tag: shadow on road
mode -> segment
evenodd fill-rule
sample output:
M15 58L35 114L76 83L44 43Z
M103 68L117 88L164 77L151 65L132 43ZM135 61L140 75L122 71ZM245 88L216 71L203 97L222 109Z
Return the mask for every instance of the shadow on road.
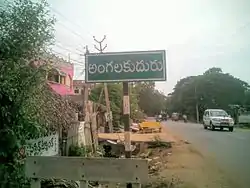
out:
M218 132L230 132L230 131L226 129L220 130L222 129L217 129L211 130L213 129L208 129L205 131ZM200 128L203 129L205 128Z

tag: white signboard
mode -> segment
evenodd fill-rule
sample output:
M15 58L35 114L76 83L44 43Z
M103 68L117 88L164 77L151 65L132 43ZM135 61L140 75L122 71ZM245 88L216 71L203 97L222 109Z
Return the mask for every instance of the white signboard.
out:
M26 156L54 156L59 154L59 136L57 133L49 136L43 137L36 139L32 140L28 140L25 148L25 152Z

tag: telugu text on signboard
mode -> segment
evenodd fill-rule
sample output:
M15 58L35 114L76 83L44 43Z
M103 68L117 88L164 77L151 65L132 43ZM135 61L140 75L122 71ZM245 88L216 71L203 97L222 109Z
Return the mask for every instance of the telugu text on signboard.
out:
M166 65L165 50L159 50L157 51L130 52L120 52L97 54L86 54L86 82L108 82L139 81L166 81Z
M27 144L25 148L25 152L26 156L54 156L59 154L59 138L58 134L53 134L48 136L47 136L36 139L30 140L27 141Z

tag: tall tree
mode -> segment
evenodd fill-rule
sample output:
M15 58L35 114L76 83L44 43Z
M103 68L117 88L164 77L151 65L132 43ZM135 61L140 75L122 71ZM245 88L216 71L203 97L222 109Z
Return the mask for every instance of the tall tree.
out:
M161 112L161 110L165 110L166 106L165 104L166 102L166 96L162 93L155 89L155 83L153 82L143 82L141 83L136 83L134 87L138 94L138 98L139 106L147 115L152 116Z
M248 89L245 93L245 103L244 104L246 105L248 110L250 111L250 90Z
M217 67L213 67L211 68L206 71L205 72L204 74L219 73L222 73L222 69Z
M221 69L215 67L206 71L203 75L195 76L188 77L181 80L175 85L174 91L171 95L171 111L175 111L183 113L187 113L191 117L195 118L196 109L195 106L198 105L201 119L203 111L207 108L220 108L228 110L230 104L237 104L241 105L245 103L246 99L246 92L249 87L247 83L226 73L223 73Z
M116 126L120 120L121 112L122 91L121 84L108 84L108 89L110 104L111 109L113 118L113 124ZM99 102L104 105L106 104L105 98L103 90L104 90L104 88L103 84L98 84L95 88L91 90L90 100L95 101L93 102L99 103Z
M110 101L111 109L113 117L113 122L114 126L117 126L122 123L122 84L118 83L116 84L108 84L109 99ZM140 109L138 105L137 96L136 92L134 88L130 86L130 101L131 107L130 105L131 113L131 119L138 118L137 116L140 114ZM103 94L101 95L103 89L103 84L99 84L91 91L90 100L91 100L98 103L99 102L104 105L105 105L105 98ZM99 101L100 98L101 100Z
M17 0L15 1L7 1L1 6L0 13L0 90L0 117L1 121L0 126L0 177L1 187L6 187L11 188L24 186L25 182L23 171L23 167L18 158L19 150L20 146L25 144L26 139L34 138L42 134L49 122L48 117L41 113L47 99L45 95L47 90L45 88L45 73L40 68L35 69L29 66L31 60L39 57L46 47L53 42L53 32L54 18L48 14L48 7L46 2L42 1L35 3L30 0Z

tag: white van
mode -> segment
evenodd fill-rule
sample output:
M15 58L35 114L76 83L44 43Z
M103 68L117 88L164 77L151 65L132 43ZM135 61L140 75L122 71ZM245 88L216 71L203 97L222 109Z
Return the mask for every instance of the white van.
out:
M234 122L233 118L229 117L231 116L227 114L227 112L221 109L206 109L203 116L203 123L204 129L210 128L210 129L214 130L215 128L219 128L222 130L225 128L229 129L230 132L233 132L234 126Z

